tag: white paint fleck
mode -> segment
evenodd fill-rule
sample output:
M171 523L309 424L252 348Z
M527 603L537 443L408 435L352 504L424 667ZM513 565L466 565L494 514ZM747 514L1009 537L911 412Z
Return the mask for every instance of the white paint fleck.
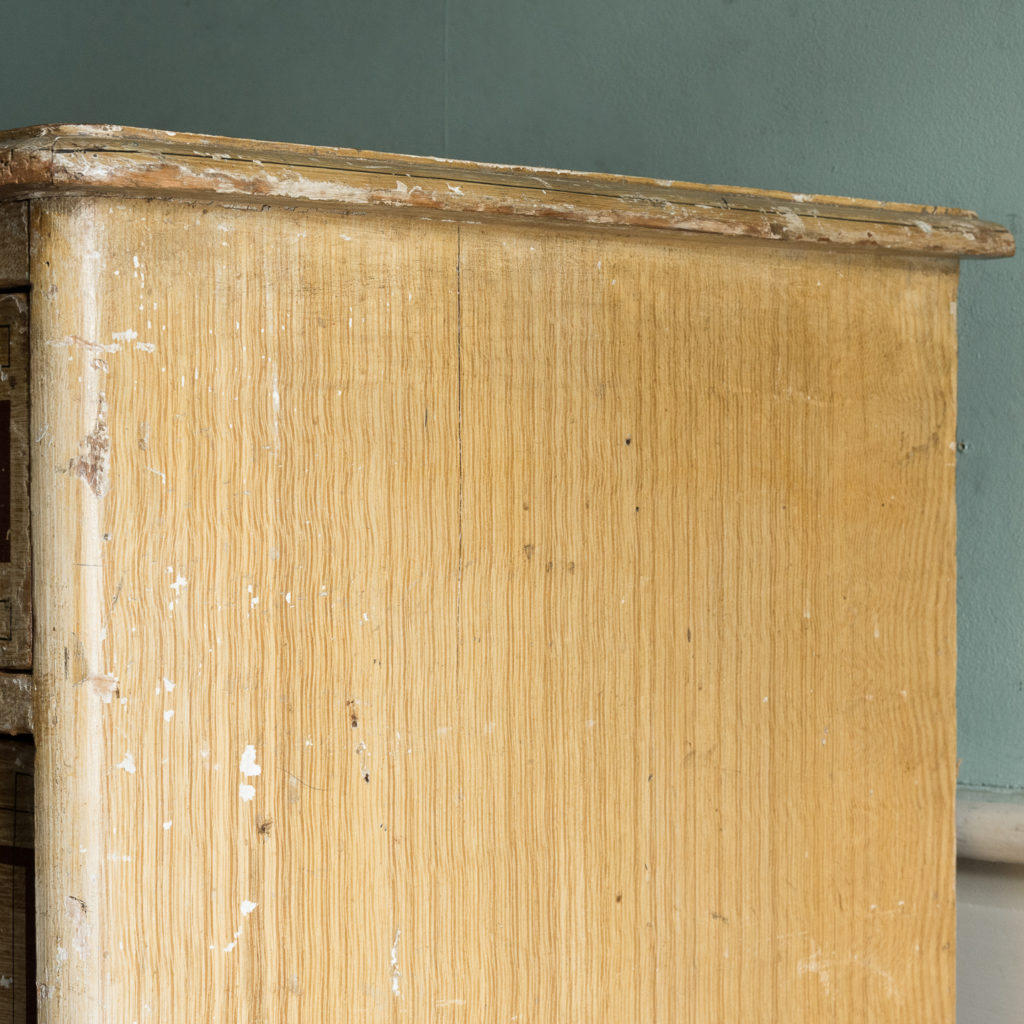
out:
M253 912L260 905L256 902L247 900L243 900L240 905L241 915L246 916Z
M173 717L175 713L173 709L168 709L163 713L163 717L165 722L169 722Z
M118 332L113 332L111 336L114 341L121 342L128 342L136 340L138 336L137 332L131 329Z
M187 586L187 579L178 573L174 582L170 584L170 588L175 591L176 595L179 594L182 587Z
M0 988L8 989L12 987L14 978L9 976L4 975L0 975Z
M161 681L162 681L164 688L167 692L172 692L175 688L175 684L169 679L163 676Z
M147 352L154 352L156 347L154 343L148 342L140 342L136 341L135 349Z
M172 820L167 820L162 823L162 828L166 831L171 829L173 823Z
M393 945L391 949L391 986L393 994L397 997L401 997L400 986L400 982L401 974L398 963L398 947L401 934L401 930L397 929L395 935Z
M122 761L115 766L130 774L134 774L136 771L136 767L132 753L126 752Z
M247 802L251 801L255 796L255 788L251 785L243 783L239 785L239 796L242 801Z
M831 981L828 967L832 961L821 961L820 956L821 950L817 949L812 956L804 958L797 963L797 970L800 975L811 973L817 975L827 995L831 993Z
M460 196L464 195L463 189L459 186L455 186L447 182L447 189L452 193Z
M256 762L256 750L255 746L250 744L245 747L243 751L240 763L240 771L246 777L255 777L261 775L262 769Z
M287 592L285 596L286 604L291 604L291 593Z
M922 221L915 221L914 223L920 230L926 234L931 234L933 230L932 226L926 222Z

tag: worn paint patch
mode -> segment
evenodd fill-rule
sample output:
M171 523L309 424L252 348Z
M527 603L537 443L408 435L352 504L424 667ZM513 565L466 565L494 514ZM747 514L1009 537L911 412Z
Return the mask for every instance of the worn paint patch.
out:
M103 703L111 703L113 698L119 696L119 681L116 677L109 675L98 675L88 677L84 682L88 683L94 694L98 696Z
M87 951L90 928L85 901L73 896L68 896L65 900L65 906L71 930L71 946L73 951L77 953L80 959L85 960Z
M80 443L80 453L69 461L68 471L84 480L94 495L100 499L109 492L109 470L111 443L106 420L106 402L101 395L96 422L92 430Z

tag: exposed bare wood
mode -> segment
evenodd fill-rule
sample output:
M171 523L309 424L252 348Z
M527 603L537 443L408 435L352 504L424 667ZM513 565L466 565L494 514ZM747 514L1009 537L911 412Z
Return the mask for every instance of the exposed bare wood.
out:
M33 204L32 377L35 545L41 991L47 1024L152 1020L454 1022L729 1021L917 1024L953 1020L955 260L640 234L409 219L369 205L360 217L323 209L241 209L124 197L47 198Z
M992 257L1011 255L1014 240L1002 226L982 221L968 211L622 177L488 165L174 134L104 126L55 126L0 134L0 196L27 197L72 190L348 208L383 208L419 216L466 220L519 218L553 224L691 234L931 255Z

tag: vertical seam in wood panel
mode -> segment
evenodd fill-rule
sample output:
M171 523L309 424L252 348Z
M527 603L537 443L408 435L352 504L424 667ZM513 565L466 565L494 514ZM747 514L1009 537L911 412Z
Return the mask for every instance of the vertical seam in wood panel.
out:
M462 408L462 361L461 338L462 321L461 300L461 226L457 224L456 283L456 336L457 358L457 448L458 476L458 537L456 599L456 633L455 678L457 687L460 674L462 651L461 614L463 562L463 448L462 427L463 423Z

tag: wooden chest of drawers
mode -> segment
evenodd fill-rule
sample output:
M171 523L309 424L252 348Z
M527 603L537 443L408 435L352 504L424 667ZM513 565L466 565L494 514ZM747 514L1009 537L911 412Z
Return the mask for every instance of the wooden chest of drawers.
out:
M958 211L81 126L0 135L3 412L9 555L0 568L0 639L7 666L34 679L39 1018L53 1022L685 1022L952 1022L954 1001L955 361L957 259L1012 252L1007 232Z

